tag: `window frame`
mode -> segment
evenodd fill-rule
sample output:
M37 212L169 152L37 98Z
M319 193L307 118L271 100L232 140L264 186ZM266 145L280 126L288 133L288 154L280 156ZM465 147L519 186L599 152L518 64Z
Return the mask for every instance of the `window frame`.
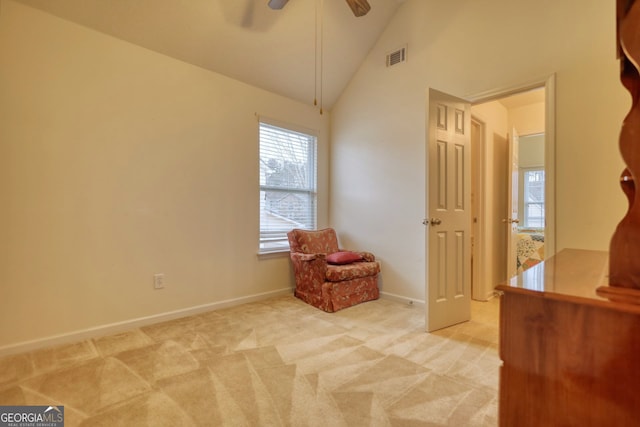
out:
M313 229L317 228L317 206L318 194L317 187L318 181L317 177L318 173L317 159L318 155L318 132L306 128L277 121L262 117L258 117L258 139L259 195L260 199L259 210L259 226L258 255L285 252L290 250L286 233L294 228ZM262 156L263 142L263 126L268 128L269 132L282 132L291 134L293 138L289 142L300 137L307 138L307 147L304 151L306 156L304 180L306 184L302 187L281 185L275 186L263 183L264 174L263 169L268 162L263 162ZM282 217L283 221L290 221L292 226L273 229L264 226L266 194L267 190L269 193L296 194L308 199L303 205L306 211L304 215L306 223L297 222L290 218ZM281 146L280 149L286 148Z

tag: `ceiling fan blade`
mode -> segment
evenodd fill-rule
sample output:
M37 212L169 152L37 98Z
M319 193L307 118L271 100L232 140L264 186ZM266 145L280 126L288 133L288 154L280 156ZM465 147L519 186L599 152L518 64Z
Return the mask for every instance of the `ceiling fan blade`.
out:
M268 2L268 6L272 9L278 10L281 9L287 4L288 0L269 0Z
M353 12L356 17L360 17L366 15L370 11L371 7L367 0L346 0L349 6Z

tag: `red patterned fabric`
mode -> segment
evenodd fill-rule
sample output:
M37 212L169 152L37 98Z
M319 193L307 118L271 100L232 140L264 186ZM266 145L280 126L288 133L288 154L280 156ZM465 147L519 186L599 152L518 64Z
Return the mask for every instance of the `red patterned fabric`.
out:
M375 262L354 262L354 263L342 265L327 265L326 279L330 281L335 282L378 275L380 271L379 263Z
M345 265L331 265L326 262L326 255L344 250L338 248L337 236L333 229L329 228L323 230L311 231L295 229L288 233L288 237L290 245L290 255L295 275L296 286L295 295L304 301L327 312L333 312L363 302L379 298L379 290L377 284L380 267L373 254L366 252L357 252L363 257L363 261Z
M288 233L291 252L300 252L308 254L322 253L329 254L340 251L335 231L328 227L327 229L311 231L308 230L294 229Z

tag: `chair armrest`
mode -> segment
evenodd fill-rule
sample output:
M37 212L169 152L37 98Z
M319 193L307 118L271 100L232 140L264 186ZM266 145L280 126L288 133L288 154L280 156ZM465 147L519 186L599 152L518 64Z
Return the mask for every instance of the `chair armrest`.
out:
M351 251L348 249L337 249L341 252L353 252L361 256L363 260L368 262L372 262L376 260L376 256L370 252L364 251Z
M322 286L326 279L327 267L326 254L308 254L291 252L290 256L293 266L296 284L296 288L306 292L312 292L320 295Z
M351 251L347 249L339 248L338 251L345 252L353 252L358 254L362 257L364 261L371 262L375 261L375 255L369 252L365 251Z
M363 251L362 252L358 252L363 258L365 261L372 262L376 260L376 259L375 255L369 252Z
M294 258L298 260L306 262L311 261L317 259L319 255L325 255L323 254L309 254L293 252L291 255L292 261Z
M291 252L291 260L296 277L300 279L305 278L303 281L309 281L310 278L315 284L318 285L324 281L327 273L327 254L305 254L298 252Z

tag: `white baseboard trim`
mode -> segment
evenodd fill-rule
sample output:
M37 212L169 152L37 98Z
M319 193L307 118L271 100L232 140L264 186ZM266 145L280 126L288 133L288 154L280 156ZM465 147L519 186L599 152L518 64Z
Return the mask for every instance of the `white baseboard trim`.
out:
M287 288L268 292L216 302L201 305L134 319L89 328L62 334L55 335L43 338L15 343L0 347L0 357L58 345L66 344L107 335L118 333L152 324L188 316L235 306L247 303L259 301L279 296L293 294L293 288Z
M410 298L394 294L385 292L380 292L381 298L393 301L402 303L408 305L424 308L426 308L425 301Z
M496 297L499 297L502 293L503 292L492 289L491 291L487 293L484 297L478 298L472 298L473 301L486 302Z

